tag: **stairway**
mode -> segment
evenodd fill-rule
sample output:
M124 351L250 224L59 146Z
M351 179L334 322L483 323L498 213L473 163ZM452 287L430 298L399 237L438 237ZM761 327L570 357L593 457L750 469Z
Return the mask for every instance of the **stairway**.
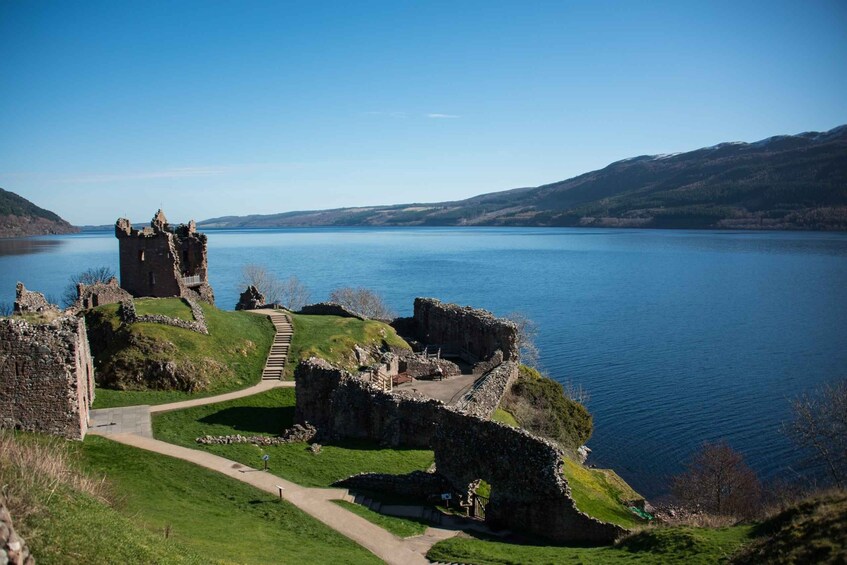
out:
M276 333L262 375L262 380L282 380L284 375L284 371L293 335L293 327L287 314L270 310L267 314L276 329Z

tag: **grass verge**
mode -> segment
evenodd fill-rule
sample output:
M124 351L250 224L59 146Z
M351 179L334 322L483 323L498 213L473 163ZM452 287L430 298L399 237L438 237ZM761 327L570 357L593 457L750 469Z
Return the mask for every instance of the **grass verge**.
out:
M116 304L106 305L89 311L86 315L99 382L107 381L109 388L101 387L96 390L94 408L101 408L142 404L159 404L220 394L243 388L259 382L275 330L267 317L245 312L227 312L201 302L210 335L204 335L187 330L158 324L138 323L122 327L118 319ZM193 386L192 393L185 390L161 390L174 383L162 383L158 390L148 382L138 378L152 362L174 363L176 375L183 375ZM188 308L180 299L138 299L136 309L173 315L173 309Z
M353 351L354 344L366 349L373 346L378 347L385 345L410 349L409 345L397 335L393 328L382 322L333 316L291 314L294 331L286 371L286 379L292 379L295 367L300 361L313 356L322 358L331 363L349 370L358 368Z
M164 532L169 531L168 540L175 541L202 557L204 562L247 563L380 563L377 558L353 542L288 503L260 490L184 461L144 451L91 435L80 448L85 466L93 472L106 475L121 500L119 512L150 532L159 532L164 543Z
M422 535L428 526L424 523L410 519L384 515L357 504L341 500L331 501L399 537L403 538Z
M498 407L492 415L491 420L508 425L514 427L520 427L516 419L508 412L502 408Z
M313 454L303 442L276 446L260 447L250 444L214 445L198 445L195 440L202 435L277 435L293 424L295 398L293 389L278 388L259 394L225 402L153 415L153 431L157 439L195 449L202 449L253 467L262 466L261 456L265 454L270 455L269 466L272 473L305 486L324 487L356 473L371 472L402 474L427 469L435 459L431 450L387 449L367 441L348 441L324 445L319 454Z
M508 543L484 540L461 536L442 541L433 546L427 554L428 560L441 562L508 565L529 565L559 563L573 563L602 565L624 563L654 564L658 565L667 563L701 565L727 562L728 558L749 541L750 527L746 526L716 529L678 527L654 528L635 535L614 546L600 547L574 547Z

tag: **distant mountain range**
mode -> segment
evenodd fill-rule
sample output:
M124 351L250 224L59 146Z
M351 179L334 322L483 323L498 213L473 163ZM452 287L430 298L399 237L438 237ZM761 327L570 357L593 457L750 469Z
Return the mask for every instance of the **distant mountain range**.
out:
M19 237L37 235L76 233L79 230L54 213L41 208L24 198L12 192L0 188L0 237Z
M197 225L207 228L258 228L322 226L584 226L615 227L847 230L847 124L828 131L776 136L752 143L730 142L683 153L634 157L612 163L605 168L552 184L490 193L459 201L293 212L267 215L229 216L204 220Z

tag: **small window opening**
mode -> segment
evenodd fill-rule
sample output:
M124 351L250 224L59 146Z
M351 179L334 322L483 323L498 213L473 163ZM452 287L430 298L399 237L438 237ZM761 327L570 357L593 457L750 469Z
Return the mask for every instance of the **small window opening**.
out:
M149 284L151 287L156 285L155 273L151 271L150 273L149 271Z
M144 262L145 260L145 252L144 250L140 250L138 253L138 258L140 262Z

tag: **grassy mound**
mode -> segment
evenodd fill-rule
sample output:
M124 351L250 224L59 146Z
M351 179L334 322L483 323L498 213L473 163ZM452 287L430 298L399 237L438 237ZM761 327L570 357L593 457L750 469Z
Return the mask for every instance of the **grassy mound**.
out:
M226 312L201 302L209 332L209 336L174 327L150 323L121 324L117 313L118 305L110 304L88 311L86 316L99 389L96 395L95 408L136 404L154 404L182 400L189 397L206 396L236 390L258 382L274 335L273 326L266 317L246 312ZM139 314L157 314L192 319L189 308L179 299L138 299L135 306Z
M384 347L395 347L410 349L409 345L399 336L393 328L382 322L334 316L291 314L294 331L286 372L286 378L291 379L296 366L300 361L313 356L321 358L337 366L352 370L358 367L353 349L356 344L366 350L374 350Z
M847 492L837 491L806 500L766 520L754 529L754 534L762 536L759 540L733 559L733 563L740 564L777 563L847 563Z
M643 498L612 470L604 469L589 469L576 462L565 458L564 473L571 490L571 495L579 510L600 520L613 523L626 528L632 528L645 525L645 521L633 514L623 503L627 501Z
M178 542L137 526L135 520L128 519L113 509L110 502L118 496L104 481L93 478L80 471L78 461L68 442L34 434L0 432L0 482L17 531L24 537L39 564L64 564L70 562L99 564L126 563L202 563L209 562Z
M262 466L261 456L265 454L270 455L269 466L271 472L305 486L324 487L356 473L371 472L401 474L427 469L434 460L433 451L408 449L387 449L366 441L348 441L324 445L319 454L312 454L304 442L262 448L249 444L217 445L198 445L195 440L202 435L262 435L275 436L293 424L295 397L293 389L274 389L264 393L225 402L158 414L153 417L153 431L157 439L191 448L202 449L253 467Z
M556 442L564 448L573 450L586 443L590 437L593 425L591 415L584 406L566 397L561 384L540 374L537 370L521 365L519 377L501 401L501 408L513 416L521 427L535 434Z
M623 563L656 564L712 564L726 562L728 557L749 541L749 527L737 527L717 529L701 529L671 527L651 529L631 537L616 546L604 547L578 547L507 543L495 541L487 541L461 536L440 542L431 548L427 555L431 561L508 565L528 565L558 563L575 563L605 565Z
M106 475L121 500L119 512L147 530L160 533L159 543L175 541L202 557L202 563L380 563L377 558L350 540L278 497L184 461L148 452L93 436L86 439L80 449L86 467L97 473ZM129 562L146 563L155 560L137 560ZM168 531L168 540L164 539L164 531Z

